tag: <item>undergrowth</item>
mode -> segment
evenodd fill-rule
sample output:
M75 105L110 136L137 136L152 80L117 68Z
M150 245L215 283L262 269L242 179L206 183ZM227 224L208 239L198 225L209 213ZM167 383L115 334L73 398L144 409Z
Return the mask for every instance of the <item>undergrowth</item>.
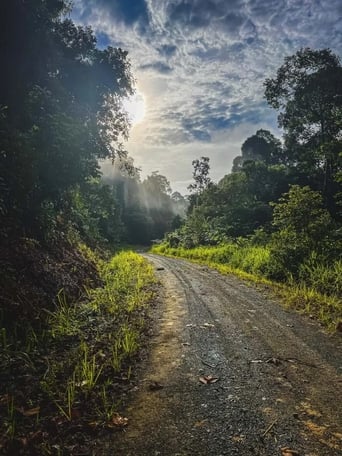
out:
M26 331L9 331L0 321L0 361L1 375L0 398L0 451L10 454L71 454L73 448L81 448L95 431L114 427L125 421L118 419L122 393L129 385L136 361L136 356L141 345L148 313L148 305L153 297L155 280L153 268L143 257L132 252L121 252L107 262L100 259L91 251L83 246L83 254L97 266L103 286L86 290L86 297L76 303L70 302L63 289L58 293L55 311L45 309L45 322L41 330L34 330L28 322ZM82 431L76 439L69 431L71 421Z
M269 285L280 295L285 305L316 318L326 327L333 331L342 319L342 305L341 301L342 281L342 261L336 261L329 265L325 265L311 259L304 263L299 272L300 278L296 281L289 275L283 283L272 281L272 260L268 246L254 246L247 243L241 245L237 244L225 244L217 246L204 246L188 249L181 247L170 247L165 244L156 245L151 248L153 253L184 258L198 263L207 265L225 274L233 274L250 281Z

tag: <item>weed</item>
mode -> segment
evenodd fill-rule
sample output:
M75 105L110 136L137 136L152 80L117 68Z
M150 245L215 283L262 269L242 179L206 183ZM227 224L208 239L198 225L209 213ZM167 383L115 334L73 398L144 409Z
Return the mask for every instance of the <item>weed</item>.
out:
M116 411L116 404L113 404L111 400L108 396L107 389L105 385L103 385L103 386L100 393L101 404L101 408L99 409L98 410L100 416L103 416L104 420L107 421L111 419Z
M50 316L49 322L51 326L51 333L54 338L66 336L71 335L75 335L79 333L79 320L77 315L77 311L76 307L68 304L64 290L65 289L61 289L57 296L58 303L57 308L55 312L51 312L47 311Z
M114 343L112 347L112 353L111 364L115 372L119 372L121 368L122 361L121 348L121 340L119 337Z
M11 440L13 440L15 436L16 430L16 419L15 414L14 397L12 396L8 396L7 405L7 417L5 422L6 428L6 433L10 439Z
M82 342L80 347L81 357L80 363L76 367L75 371L77 374L78 384L85 389L87 393L93 390L100 376L104 366L98 366L95 355L89 357L89 350L87 344L84 342Z
M137 351L138 347L138 341L137 343L138 336L137 332L131 328L127 327L129 326L126 326L122 327L122 338L121 343L124 355L127 357L132 355Z
M59 404L60 403L56 400L53 401L61 413L68 421L72 421L72 416L73 406L75 398L76 382L75 376L75 372L74 372L72 377L68 381L63 405Z
M86 288L87 302L69 303L63 288L58 294L55 312L46 311L47 316L42 327L20 326L12 325L10 333L4 324L0 324L0 347L4 354L3 358L5 367L15 357L18 365L41 379L34 386L36 394L68 421L76 420L75 404L80 404L83 410L96 421L99 416L108 422L114 415L117 407L111 399L112 380L102 375L103 371L111 365L116 372L121 372L130 380L133 372L132 366L126 360L138 350L138 341L145 324L144 312L137 311L145 306L152 297L152 286L155 280L153 267L140 255L126 251L120 253L107 263L101 262L94 256L92 259L100 271L103 287L94 290ZM24 420L16 421L16 411L13 399L8 401L8 411L4 408L0 410L5 429L7 440L12 439L24 430L19 428ZM50 454L54 451L62 451L59 443L53 446L45 442L37 443L37 454ZM48 422L45 415L38 418L38 427L44 428L44 423ZM85 249L83 253L89 257L92 253ZM33 421L29 424L25 421L25 433ZM50 413L47 407L42 408L43 413ZM49 349L49 356L44 356ZM118 394L114 387L113 393ZM55 442L51 435L51 442Z

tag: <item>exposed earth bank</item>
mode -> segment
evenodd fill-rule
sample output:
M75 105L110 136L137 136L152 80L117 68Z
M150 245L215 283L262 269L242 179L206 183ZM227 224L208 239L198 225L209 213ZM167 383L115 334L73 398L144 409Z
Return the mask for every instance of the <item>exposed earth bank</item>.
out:
M102 444L101 452L94 454L147 455L231 455L336 456L342 453L342 417L341 411L342 381L341 336L326 334L315 321L284 309L253 286L249 286L232 276L224 276L213 270L181 260L149 255L145 255L155 266L163 287L160 315L152 341L150 359L127 414L129 426Z

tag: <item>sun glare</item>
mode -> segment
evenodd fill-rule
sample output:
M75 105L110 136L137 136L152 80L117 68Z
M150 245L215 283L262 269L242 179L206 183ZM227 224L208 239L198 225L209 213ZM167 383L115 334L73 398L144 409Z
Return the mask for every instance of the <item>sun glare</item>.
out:
M124 100L123 103L124 109L127 111L130 122L135 125L143 120L145 115L145 101L143 96L139 91L132 96Z

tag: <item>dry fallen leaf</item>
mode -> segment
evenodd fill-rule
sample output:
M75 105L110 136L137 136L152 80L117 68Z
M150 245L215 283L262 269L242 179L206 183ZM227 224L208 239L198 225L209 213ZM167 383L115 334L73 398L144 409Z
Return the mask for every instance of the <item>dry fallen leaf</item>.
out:
M210 384L215 383L220 379L217 377L215 377L211 375L207 375L205 376L201 376L199 379L200 382L204 384Z
M128 418L121 416L117 414L113 416L108 424L109 427L123 427L127 426L128 422Z
M232 435L231 440L236 443L240 443L244 441L245 440L245 436L243 435L235 435L237 436L233 436Z
M281 450L282 456L300 456L299 452L295 450L293 450L288 447L282 447Z
M198 421L194 423L194 427L202 427L208 423L208 420L207 419L203 419L205 420Z
M25 410L22 408L18 409L19 412L24 416L33 416L39 414L40 410L40 408L39 406L34 408L26 410Z

